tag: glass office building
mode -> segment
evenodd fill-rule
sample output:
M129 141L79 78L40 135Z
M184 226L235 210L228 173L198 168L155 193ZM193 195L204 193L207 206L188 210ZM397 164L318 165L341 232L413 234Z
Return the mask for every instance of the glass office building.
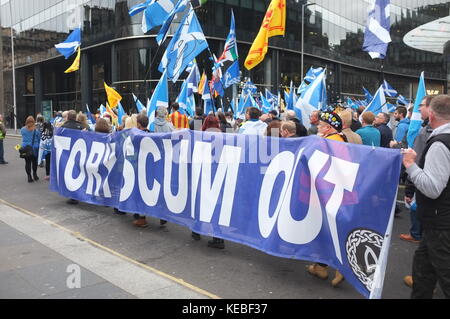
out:
M210 0L196 11L211 50L203 52L197 60L201 71L211 72L210 52L218 56L222 51L229 31L231 8L234 12L242 76L249 77L261 89L267 88L274 93L289 85L291 79L297 87L301 81L301 55L304 54L304 73L312 66L328 67L327 85L330 104L345 96L362 97L362 86L374 93L384 78L405 97L414 97L420 72L425 71L429 93L447 93L448 73L443 53L414 48L405 44L404 37L408 32L428 23L449 16L450 2L441 0L391 0L391 36L393 41L389 46L387 56L382 65L379 59L373 60L362 48L367 13L371 0L317 0L313 1L299 0L287 0L286 36L271 37L265 61L249 72L243 66L247 53L258 31L270 0ZM41 0L37 1L15 0L0 0L0 22L1 28L0 47L2 76L0 82L0 112L10 113L13 102L12 96L11 27L14 39L17 92L18 124L22 125L26 116L41 111L43 102L52 101L54 111L75 108L82 110L87 103L93 109L105 102L104 81L115 87L124 98L123 103L126 109L133 107L132 92L144 102L151 93L160 77L157 69L166 46L158 47L155 38L155 30L145 35L141 30L142 13L130 18L128 9L145 0ZM54 45L64 41L71 30L82 25L82 46L81 71L66 75L63 71L70 66L74 57L66 60L55 50ZM181 83L169 84L171 100L175 99ZM446 37L450 40L450 32L431 35L430 40ZM232 96L233 92L230 88L226 93L225 104ZM177 22L171 26L171 34L177 29ZM304 26L304 47L300 44ZM305 11L302 22L302 7Z

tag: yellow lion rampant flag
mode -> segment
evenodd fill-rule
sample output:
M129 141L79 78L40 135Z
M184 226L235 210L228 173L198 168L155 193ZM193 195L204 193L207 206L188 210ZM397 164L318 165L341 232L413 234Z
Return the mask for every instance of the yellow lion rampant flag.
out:
M255 39L251 47L248 55L245 61L245 67L250 70L262 62L268 50L268 39L273 36L285 34L286 16L286 0L272 0L267 11L258 34Z
M106 82L104 84L106 92L109 105L112 108L116 108L121 100L122 100L122 96L112 88L107 85Z
M79 70L80 66L80 62L81 50L79 45L78 50L78 52L76 57L73 63L64 73L71 73Z

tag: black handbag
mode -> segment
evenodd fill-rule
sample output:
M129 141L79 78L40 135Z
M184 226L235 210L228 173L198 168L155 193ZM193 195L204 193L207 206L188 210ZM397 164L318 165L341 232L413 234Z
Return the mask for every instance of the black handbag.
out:
M22 158L26 159L31 158L34 154L33 147L29 145L22 147L19 150L19 157ZM33 135L32 141L32 145L34 145L36 130L34 130Z

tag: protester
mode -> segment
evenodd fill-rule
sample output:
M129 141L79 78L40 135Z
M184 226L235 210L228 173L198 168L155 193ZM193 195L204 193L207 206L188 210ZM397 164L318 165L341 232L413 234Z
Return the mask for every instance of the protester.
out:
M342 133L342 129L343 125L342 120L338 114L338 113L334 112L322 112L320 115L320 119L318 125L318 135L324 138L342 142L347 142L346 136ZM307 268L307 272L322 279L328 279L328 265L321 263L315 263L308 266ZM343 275L337 270L336 270L334 278L331 283L333 287L337 287L344 279Z
M272 120L280 120L278 116L278 112L276 110L272 110L268 113Z
M172 113L169 117L175 129L188 129L189 127L189 121L186 115L179 112L180 107L178 103L174 103L171 105Z
M137 114L134 114L132 115L126 119L125 125L125 129L128 129L137 128Z
M51 155L53 144L53 127L50 122L44 122L42 129L41 137L40 142L40 146L38 160L38 164L42 163L42 160L45 160L45 167L46 175L44 179L49 182L50 178L50 171L51 159Z
M389 124L390 118L389 114L381 112L375 118L373 126L380 132L380 146L386 148L390 148L390 142L392 141L393 137L392 130L387 126L388 122Z
M175 129L171 122L167 120L168 113L167 109L165 106L161 106L157 108L155 120L154 123L154 132L157 133L169 133L174 131Z
M232 127L230 123L227 120L224 113L220 112L217 115L217 117L219 121L220 128L223 133L227 133L227 132L231 133L232 129Z
M352 111L352 123L351 127L350 127L353 132L355 132L363 127L360 121L359 122L359 118L362 113L364 109L364 107L363 107L361 108L360 108L356 111Z
M87 131L91 131L91 129L88 122L87 116L81 112L77 114L77 122L79 122L83 128L83 130Z
M295 122L291 121L286 121L281 123L281 137L286 138L298 138L297 131L297 127Z
M296 127L296 133L297 137L303 137L308 136L308 132L306 128L300 121L296 116L296 115L295 111L291 110L288 110L286 114L286 121L292 121L295 123Z
M266 136L277 137L282 137L281 134L281 129L282 121L277 119L273 119L268 125L266 132Z
M9 163L5 161L4 156L4 144L3 142L6 136L6 129L4 124L3 123L3 116L4 115L0 114L0 165L4 165Z
M263 136L267 128L267 124L259 120L261 114L260 110L254 107L249 107L251 108L248 108L245 116L247 121L243 123L239 130L239 133L249 135L259 135Z
M126 121L127 120L129 116L127 115L123 115L121 121L122 124L117 126L117 131L121 131L125 129L125 125Z
M351 126L353 118L353 115L351 110L347 109L343 111L339 113L338 113L341 118L343 127L342 132L345 136L347 140L349 143L358 144L363 144L362 141L361 136L352 131Z
M39 180L37 173L38 162L37 164L41 133L36 128L36 124L34 118L30 116L26 118L25 126L21 129L22 141L21 147L24 148L30 146L32 150L29 156L25 157L25 170L28 177L28 182L31 183Z
M205 119L205 120L202 127L202 131L209 131L222 132L219 120L214 114L209 114Z
M149 123L149 118L144 113L140 113L137 117L137 129L138 129L147 133L151 133L148 129ZM138 214L134 214L134 218L136 219L133 224L137 227L144 228L148 227L149 226L146 220L146 216L141 216ZM165 220L160 219L160 226L164 226L168 222ZM118 212L121 213L123 212Z
M63 117L66 116L66 120L62 126L60 127L64 128L78 130L83 130L83 126L75 119L77 119L77 115L76 111L72 110L67 111L63 113ZM66 202L71 205L76 205L80 202L74 199L70 199Z
M439 95L432 99L429 109L429 122L433 131L430 136L420 159L416 165L417 153L411 149L404 150L403 162L409 177L416 187L417 212L422 228L422 239L414 255L412 276L413 280L412 299L431 299L437 282L438 282L446 298L450 298L450 95Z
M362 128L356 131L357 134L361 136L363 144L365 145L379 147L380 145L381 139L381 135L380 131L373 127L373 123L375 119L375 114L369 111L362 114Z
M102 118L99 118L96 122L95 128L95 132L99 133L103 133L107 134L111 133L111 127L108 122L108 121Z
M310 117L310 127L308 130L308 135L317 135L318 133L318 127L320 115L320 111L316 110L311 113L309 119Z
M202 127L205 119L203 108L199 107L201 108L196 108L195 114L194 118L190 121L189 126L190 129L193 130L201 130Z
M415 201L415 188L413 183L407 178L405 185L405 195L404 199L406 204L410 207L410 217L411 225L409 234L400 234L400 239L414 243L419 243L422 237L422 231L420 222L417 215L417 205ZM428 139L433 131L429 123L429 107L434 96L426 96L422 101L419 108L423 122L422 127L414 142L413 148L417 155L416 160L416 164L418 163L418 159L420 159ZM411 274L404 277L404 282L407 286L412 287L413 282Z
M225 115L227 121L231 126L231 128L234 128L235 122L233 112L226 112Z
M407 116L407 108L403 106L399 106L394 113L394 116L395 120L399 122L396 131L394 138L394 140L398 143L400 143L406 138L407 134L409 128L410 120Z

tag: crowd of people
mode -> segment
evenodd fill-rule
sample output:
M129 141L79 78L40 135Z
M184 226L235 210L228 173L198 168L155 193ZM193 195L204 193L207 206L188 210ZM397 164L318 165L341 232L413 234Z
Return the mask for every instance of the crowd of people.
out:
M440 285L446 297L450 299L450 101L450 95L426 96L419 106L424 125L415 141L413 150L408 149L407 136L412 114L412 107L398 106L393 114L365 112L363 108L356 110L337 105L325 111L314 111L310 116L310 121L308 130L292 110L279 112L274 111L264 114L256 107L247 108L244 118L235 119L233 113L220 111L204 115L203 108L197 108L194 116L189 118L180 111L180 107L177 103L171 104L170 113L166 107L158 107L151 131L158 133L166 133L182 129L267 136L282 138L298 138L313 135L336 141L377 147L402 149L404 154L403 167L400 182L405 184L405 203L410 210L411 222L410 234L401 234L399 238L419 245L414 257L413 275L404 277L405 284L413 288L412 298L431 298L437 281ZM45 122L42 116L38 115L36 121L31 115L26 119L25 126L21 129L22 147L31 146L33 154L25 159L25 171L30 183L40 180L36 171L45 161L46 180L50 179L50 160L54 128L59 127L104 133L134 128L149 132L149 119L144 111L139 114L125 115L121 120L122 125L113 125L112 116L106 113L97 119L95 125L89 123L86 115L71 110L56 113L50 122ZM315 263L307 267L308 273L323 279L328 279L329 268L327 264ZM0 164L7 164L3 157L3 142L6 132L0 115ZM225 249L224 239L214 238L207 243L211 248ZM149 227L145 217L135 214L134 226L139 227ZM337 270L331 284L335 288L345 279ZM199 241L201 236L193 231L192 238ZM70 199L69 204L78 204L76 200ZM167 221L161 220L160 225L164 227ZM116 209L116 214L127 214Z

